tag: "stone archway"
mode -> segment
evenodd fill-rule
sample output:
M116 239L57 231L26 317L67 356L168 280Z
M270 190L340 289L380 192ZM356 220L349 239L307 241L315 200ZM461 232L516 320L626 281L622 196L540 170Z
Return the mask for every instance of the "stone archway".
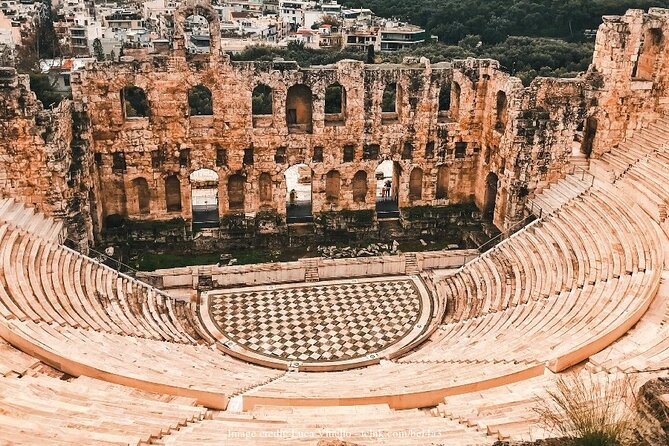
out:
M192 172L189 177L191 185L191 205L193 229L210 228L219 226L219 209L218 192L219 178L217 173L210 169L203 168Z
M482 210L483 218L490 221L494 221L494 214L496 205L498 184L499 179L497 174L491 172L486 176L485 188L486 186Z
M286 217L287 223L306 223L313 221L312 208L312 191L313 173L311 169L308 165L302 163L291 166L285 171L286 191Z
M399 218L398 198L400 171L400 167L398 163L391 160L385 160L380 163L375 171L375 175L376 185L375 189L377 218L381 219L386 218Z

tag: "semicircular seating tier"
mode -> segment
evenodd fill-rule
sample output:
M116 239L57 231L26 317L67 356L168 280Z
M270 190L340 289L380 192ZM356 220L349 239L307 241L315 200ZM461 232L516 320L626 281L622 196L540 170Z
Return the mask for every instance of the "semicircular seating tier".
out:
M424 344L401 359L354 370L328 373L285 372L256 366L222 353L201 323L195 304L176 300L151 287L52 241L33 231L30 219L5 219L0 226L0 335L18 348L56 368L74 376L84 375L155 392L190 397L211 408L224 409L231 397L240 395L245 408L261 405L326 405L387 404L393 408L413 408L439 404L445 396L502 385L544 374L546 367L556 372L588 358L616 340L639 320L657 293L664 261L665 235L640 206L609 185L597 183L587 191L568 196L550 213L448 277L425 275L441 302L448 302L441 323Z

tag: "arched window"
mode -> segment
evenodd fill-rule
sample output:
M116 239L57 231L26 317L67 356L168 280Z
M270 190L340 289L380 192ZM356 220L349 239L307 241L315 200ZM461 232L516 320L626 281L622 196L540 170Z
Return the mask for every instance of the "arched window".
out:
M298 133L303 132L311 132L312 128L312 93L310 88L305 85L300 84L292 86L288 89L286 101L286 123L290 131Z
M188 91L188 96L189 112L190 116L202 116L213 115L213 104L211 91L206 87L202 85L196 85Z
M272 201L272 179L270 174L266 172L262 172L259 177L259 197L261 202L266 203Z
M149 104L144 90L135 86L125 86L121 92L121 100L125 119L126 118L137 118L148 117L150 113Z
M260 84L255 87L252 93L252 115L271 115L273 112L273 108L272 89L268 86L264 84Z
M194 14L186 17L184 24L184 39L186 51L189 56L192 56L202 54L209 54L211 50L211 39L209 22L205 16Z
M345 90L339 83L335 83L328 86L325 91L325 114L343 114L345 110Z
M167 212L180 212L182 208L181 201L181 188L180 181L176 175L171 175L165 178L165 194L166 206Z
M367 178L367 173L364 171L359 171L354 175L352 184L353 194L353 201L359 203L363 203L366 201L368 189Z
M228 202L230 210L244 210L244 177L239 174L232 174L228 179Z
M326 200L329 202L338 202L340 194L341 186L341 180L340 173L335 170L330 170L326 175L326 184L325 188L326 196Z
M450 173L448 167L443 165L439 167L437 176L436 199L448 199L448 193L449 181Z
M391 83L386 86L383 93L382 102L382 113L397 113L397 83Z
M445 112L449 111L451 104L451 83L447 81L441 88L439 94L439 104L438 112Z
M459 117L461 100L461 87L457 82L453 82L451 90L452 92L450 106L451 116L456 119Z
M496 98L496 110L495 127L498 131L502 131L506 127L507 119L507 97L505 91L498 91Z
M142 177L139 177L132 180L133 187L137 200L138 211L140 215L145 215L150 213L150 192L148 184L146 179Z
M412 201L419 200L422 198L423 178L423 172L421 168L416 167L411 171L409 185L409 199Z

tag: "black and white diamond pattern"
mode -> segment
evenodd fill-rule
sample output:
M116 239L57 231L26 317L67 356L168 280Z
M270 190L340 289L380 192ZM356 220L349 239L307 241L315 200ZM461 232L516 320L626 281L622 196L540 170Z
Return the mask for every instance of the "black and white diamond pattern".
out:
M408 279L369 282L328 284L215 294L211 295L211 316L223 334L245 348L259 354L288 361L315 362L340 361L365 356L382 350L398 341L409 333L418 320L421 313L421 297L413 282Z

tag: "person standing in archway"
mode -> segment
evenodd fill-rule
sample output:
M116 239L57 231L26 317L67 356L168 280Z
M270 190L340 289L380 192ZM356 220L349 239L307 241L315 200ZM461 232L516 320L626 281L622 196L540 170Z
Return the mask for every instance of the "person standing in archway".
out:
M289 204L291 207L295 206L295 205L297 198L297 193L295 189L293 189L290 191L289 198Z

